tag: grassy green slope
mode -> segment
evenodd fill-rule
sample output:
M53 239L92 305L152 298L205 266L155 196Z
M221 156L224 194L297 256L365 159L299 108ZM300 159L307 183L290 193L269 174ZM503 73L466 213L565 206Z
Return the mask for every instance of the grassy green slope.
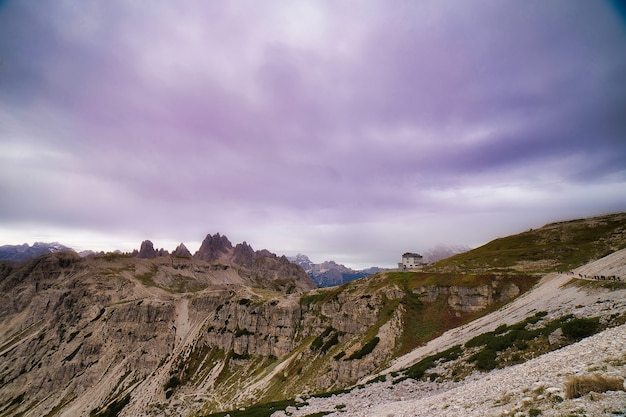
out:
M488 271L538 273L557 271L566 271L600 258L620 249L626 248L626 213L618 213L595 217L551 223L537 229L533 229L514 235L496 239L478 248L432 264L426 269L433 271L452 271L465 272Z

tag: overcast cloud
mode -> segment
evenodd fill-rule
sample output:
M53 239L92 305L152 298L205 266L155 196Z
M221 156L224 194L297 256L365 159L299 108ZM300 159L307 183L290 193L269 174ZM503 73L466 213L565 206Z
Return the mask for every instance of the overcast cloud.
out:
M0 244L55 240L78 249L131 250L146 238L171 251L182 240L193 252L207 233L218 233L281 254L305 253L316 262L331 259L354 267L393 266L404 251L423 251L440 243L478 246L494 238L563 219L626 210L626 25L623 2L573 0L531 1L474 0L440 1L151 1L73 0L57 1L11 0L0 2Z

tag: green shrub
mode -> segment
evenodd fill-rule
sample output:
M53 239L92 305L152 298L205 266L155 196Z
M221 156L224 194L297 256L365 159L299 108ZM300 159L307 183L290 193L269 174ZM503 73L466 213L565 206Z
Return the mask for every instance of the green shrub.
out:
M584 338L589 336L595 333L599 326L599 318L576 318L578 319L573 319L567 322L562 325L563 334L569 338L578 339Z
M456 345L446 350L424 358L407 369L405 374L407 378L418 380L425 376L427 370L436 366L436 361L440 360L443 362L451 361L459 358L463 352L461 345ZM436 374L434 374L436 378Z
M515 339L515 335L512 331L503 336L496 336L489 339L486 345L487 348L494 351L501 351L506 349L510 347Z
M428 357L423 359L413 365L407 370L406 375L408 377L417 380L421 379L425 374L427 370L435 366L435 360L433 356Z
M491 370L497 367L497 363L496 360L497 356L497 352L491 349L486 348L481 351L473 355L468 360L475 363L477 368L481 370Z
M176 389L181 383L180 379L176 376L172 376L166 383L164 386L164 390L166 391L172 389Z
M105 409L101 410L97 408L91 411L89 415L92 417L116 417L119 413L130 401L130 395L127 394L126 396L119 400L116 400L109 404Z
M504 333L508 330L508 326L505 324L503 324L499 326L492 332L495 334L500 334Z
M331 347L338 344L339 342L337 333L334 333L332 337L325 343L324 344L321 349L322 353L326 353Z
M323 337L320 335L315 338L311 344L310 347L311 350L319 350L323 344Z
M435 360L439 359L443 362L447 362L458 359L464 351L460 345L456 345L452 347L435 355Z
M353 353L348 359L349 360L357 360L362 358L372 352L377 345L379 343L380 339L379 337L375 337L372 339L367 343L358 351Z
M232 354L232 359L237 360L247 360L251 358L251 356L250 354L246 352L241 354L239 354L233 351Z
M237 327L235 331L235 338L236 338L247 335L254 335L254 333L246 329L242 329L238 327Z
M245 409L240 409L209 414L203 417L223 417L227 416L234 417L268 417L278 410L283 410L290 406L295 406L298 404L292 399L290 400L286 400L267 403L254 405Z
M335 329L331 326L328 326L320 336L320 337L325 338Z
M476 336L465 343L466 348L482 346L486 345L494 336L494 332L487 332Z
M516 341L514 345L517 349L521 350L525 350L528 349L529 345L526 341L520 340L518 341Z

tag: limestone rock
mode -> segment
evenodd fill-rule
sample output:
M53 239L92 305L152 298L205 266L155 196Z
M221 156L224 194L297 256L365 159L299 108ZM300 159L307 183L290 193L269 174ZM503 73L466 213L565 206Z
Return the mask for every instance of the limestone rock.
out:
M139 249L138 257L144 259L154 258L158 255L154 248L153 244L150 240L146 240L141 243L140 251Z
M486 285L475 287L454 286L448 287L432 285L416 287L413 292L420 296L421 301L432 303L436 301L440 296L447 297L448 304L457 311L470 312L481 311L491 304L497 299L499 301L507 301L519 295L520 289L514 284L494 281L492 285Z
M190 252L184 244L185 243L180 243L177 247L172 253L172 256L186 258L190 258L193 256Z
M208 234L202 243L200 248L194 255L195 258L206 261L216 261L227 257L233 249L232 245L226 236L222 236L217 232L214 236Z
M555 330L548 336L548 340L550 345L561 344L565 337L564 338L562 327L561 329L560 327Z
M487 285L476 287L451 287L448 299L448 304L456 310L467 312L471 312L483 310L485 308L493 302L493 295L494 291L492 287Z
M233 262L239 264L239 265L250 266L254 264L254 259L256 258L256 254L250 245L245 242L238 244L234 247L233 254Z

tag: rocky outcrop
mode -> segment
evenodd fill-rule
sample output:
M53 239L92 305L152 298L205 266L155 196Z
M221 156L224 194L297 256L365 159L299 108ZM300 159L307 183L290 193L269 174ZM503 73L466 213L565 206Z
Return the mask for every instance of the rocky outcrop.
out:
M237 264L247 266L252 266L257 255L250 245L245 242L238 244L234 247L233 252L232 261ZM269 252L264 256L272 256Z
M193 256L190 252L184 244L185 243L180 243L177 247L172 253L172 256L186 258L190 258Z
M154 248L153 244L150 240L146 240L141 243L141 246L138 255L139 258L144 259L154 258L158 255Z
M202 243L200 249L194 254L194 258L206 261L217 261L228 257L233 249L232 244L226 236L221 236L218 232L214 235L208 234Z
M265 249L256 251L246 242L240 243L233 247L228 238L218 233L214 235L207 235L200 248L193 257L197 259L245 267L240 273L254 282L264 282L269 281L273 282L277 289L282 292L291 293L316 288L315 284L302 268L289 262L285 256L279 257L275 254ZM253 275L247 274L248 270L254 271Z
M519 287L512 283L502 283L495 281L490 285L474 286L470 287L458 286L437 286L433 285L416 287L413 291L425 302L435 302L441 296L445 297L449 306L458 311L469 312L475 312L483 310L495 302L505 302L510 300L517 296L521 291Z

